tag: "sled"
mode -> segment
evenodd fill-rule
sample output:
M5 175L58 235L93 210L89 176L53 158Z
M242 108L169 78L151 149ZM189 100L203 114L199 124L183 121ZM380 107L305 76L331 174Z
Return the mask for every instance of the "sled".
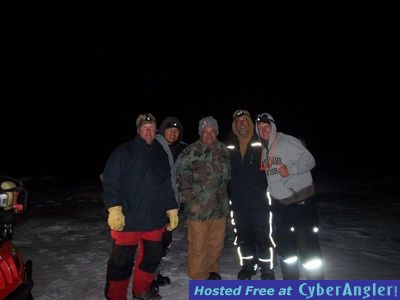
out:
M24 263L22 255L18 249L14 244L12 240L13 228L16 222L16 216L26 211L27 207L28 194L20 180L6 176L0 175L0 299L11 300L33 300L31 291L33 287L32 272L32 261L29 260Z

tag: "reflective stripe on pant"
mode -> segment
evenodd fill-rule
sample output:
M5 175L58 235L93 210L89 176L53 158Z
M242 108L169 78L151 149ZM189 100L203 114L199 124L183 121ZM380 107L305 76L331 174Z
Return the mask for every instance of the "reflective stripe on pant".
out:
M254 270L255 264L256 264L265 269L273 269L274 265L273 257L274 245L269 235L271 230L269 223L269 211L253 211L239 210L234 213L237 232L237 238L238 246L240 249L239 255L245 269L250 270Z
M107 274L106 295L107 299L126 299L128 284L134 265L138 266L134 268L133 289L133 294L139 294L149 290L155 271L162 258L162 244L161 240L164 227L153 231L145 232L121 232L111 231L111 235L114 240L113 250L110 257L107 270ZM138 246L145 251L139 251L135 261L135 253Z
M188 275L193 279L207 279L209 271L219 273L219 268L218 261L223 249L225 234L226 218L221 218L219 219L211 219L203 222L191 220L187 220L188 257Z
M321 258L321 250L319 242L319 234L313 230L318 224L318 215L316 201L316 197L314 196L303 201L286 206L281 204L274 199L273 203L274 218L276 226L277 253L281 257L282 269L284 279L294 280L299 279L299 266L314 258ZM318 272L314 271L312 276L307 274L307 279L323 278L323 271L321 267ZM292 260L297 257L297 261Z

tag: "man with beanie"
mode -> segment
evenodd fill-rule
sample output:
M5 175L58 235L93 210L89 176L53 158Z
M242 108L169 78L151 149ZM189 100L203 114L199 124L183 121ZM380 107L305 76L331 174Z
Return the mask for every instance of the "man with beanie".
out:
M152 114L148 114L139 115L136 121L137 135L134 139L121 145L114 150L107 161L103 174L104 202L108 213L108 223L113 241L113 248L108 262L105 294L106 298L112 300L127 299L127 291L130 278L134 269L132 293L135 299L161 299L160 295L150 288L156 269L162 258L162 235L165 229L171 231L178 226L178 206L174 198L174 192L171 185L171 174L167 155L160 143L155 140L156 132L156 120ZM135 254L138 247L144 248L137 254L135 260ZM170 220L167 225L167 216Z
M161 123L159 127L159 133L164 137L167 142L172 153L174 162L176 161L179 155L188 144L183 141L183 128L182 124L178 118L171 116L167 116Z
M219 130L217 121L211 116L200 119L199 130L200 139L187 147L183 152L177 168L178 186L181 198L185 205L184 209L187 220L188 262L188 276L193 279L205 279L216 280L221 279L219 266L218 262L224 245L226 219L229 212L229 202L227 192L227 186L230 175L230 169L229 154L225 144L217 140Z
M236 236L235 243L237 246L241 269L236 277L240 280L250 280L257 273L257 269L260 268L262 280L271 280L275 279L274 272L274 251L275 245L271 235L272 233L272 225L271 227L272 216L266 192L267 188L267 182L264 171L259 169L262 148L260 143L254 130L254 125L249 112L243 109L234 111L232 125L232 133L227 142L231 160L231 178L229 182L229 195L231 200L232 218L232 223L235 227Z
M181 122L177 118L172 116L167 116L161 123L159 127L159 132L156 136L157 141L161 144L168 155L171 169L171 176L172 186L174 190L175 194L175 199L179 206L180 204L179 196L178 194L176 180L176 172L175 163L180 153L187 147L187 143L182 141L183 133L183 127ZM159 287L170 284L170 277L164 276L158 271L156 275L155 279L152 283L152 288L158 291ZM172 240L172 231L167 230L163 234L162 240L163 250L163 261L165 257L171 246ZM162 263L160 263L158 270L161 268Z
M318 218L315 191L311 171L315 165L315 159L298 138L278 132L274 119L269 113L262 113L256 117L256 131L263 148L260 167L265 172L268 183L268 195L272 205L278 254L283 277L286 280L299 280L299 265L305 269L308 280L319 280L324 279L321 254L318 233Z

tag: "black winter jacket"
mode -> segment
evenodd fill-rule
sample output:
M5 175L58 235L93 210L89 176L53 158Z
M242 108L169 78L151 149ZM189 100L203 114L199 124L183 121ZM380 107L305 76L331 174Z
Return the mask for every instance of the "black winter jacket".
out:
M125 226L123 231L151 231L165 226L167 222L166 211L170 209L179 208L175 200L170 177L170 167L167 155L161 145L155 139L152 145L147 145L145 141L137 135L134 140L123 144L113 151L106 164L103 174L103 183L104 193L103 198L106 208L119 205L123 206L123 212L125 216Z
M262 213L269 209L268 200L266 196L267 184L266 176L264 171L260 171L261 152L262 148L255 133L254 133L248 144L243 160L240 153L239 140L235 135L231 135L227 142L231 160L231 179L228 186L229 194L232 204L232 208L235 212L239 210L243 212L258 210Z

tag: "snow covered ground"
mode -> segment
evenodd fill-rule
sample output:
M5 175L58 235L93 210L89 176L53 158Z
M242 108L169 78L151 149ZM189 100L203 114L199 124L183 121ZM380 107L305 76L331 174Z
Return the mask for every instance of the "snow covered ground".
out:
M33 263L33 276L34 282L33 295L36 300L72 299L76 297L87 300L104 299L103 294L106 264L111 248L111 244L105 217L105 212L101 197L102 189L98 178L76 181L61 180L54 178L22 178L30 194L30 207L28 212L20 217L14 233L14 242L21 250L25 259L31 259ZM374 178L372 174L367 175L354 171L340 172L328 168L316 170L313 174L322 199L320 203L321 242L325 263L325 274L327 279L400 279L400 224L399 220L400 206L400 187L396 178L388 175ZM188 278L186 274L186 249L185 224L181 223L180 227L174 232L174 242L165 262L162 273L171 277L172 282L170 286L162 287L160 292L164 299L188 299ZM228 224L225 248L221 259L222 279L235 279L239 267L233 240L232 228Z

